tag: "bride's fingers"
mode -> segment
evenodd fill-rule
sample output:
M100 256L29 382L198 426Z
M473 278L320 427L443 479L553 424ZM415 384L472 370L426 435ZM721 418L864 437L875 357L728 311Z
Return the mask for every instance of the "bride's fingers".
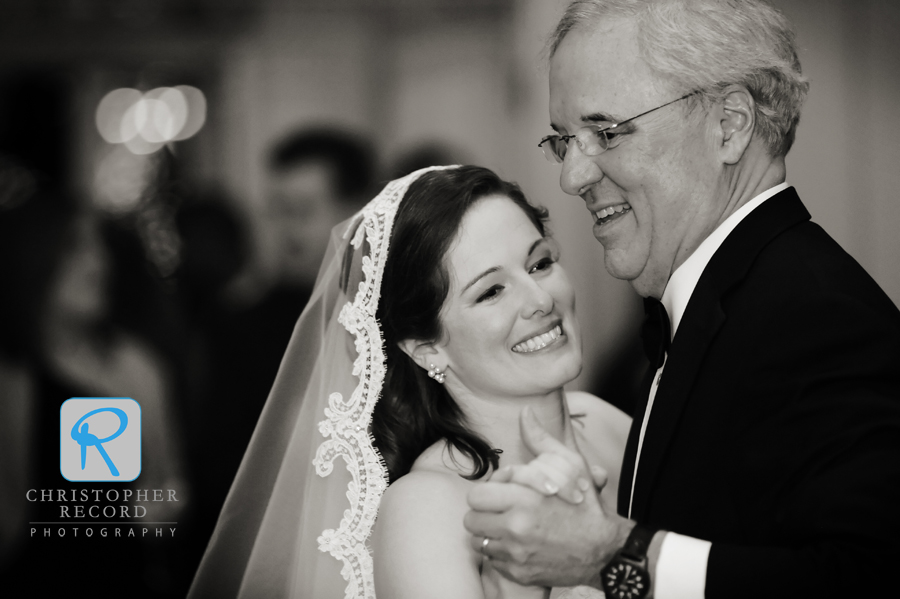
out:
M583 493L590 488L590 482L569 462L556 454L543 454L528 464L504 466L493 473L490 478L490 482L497 482L504 483L513 482L530 488L545 496L558 495L567 502L577 504L584 500Z
M488 481L473 486L467 495L467 501L471 510L479 512L501 514L518 505L532 504L541 497L530 488L518 485L499 483L492 481Z
M585 492L592 488L587 474L580 468L564 457L557 454L545 453L538 456L530 465L542 471L558 488L557 495L569 503L576 504L583 502Z
M603 467L596 465L589 466L595 488L599 491L603 489L608 482L609 474Z
M550 496L559 492L561 484L567 481L557 473L551 471L545 466L532 462L531 464L515 465L507 467L503 482L513 482L530 488L546 496Z

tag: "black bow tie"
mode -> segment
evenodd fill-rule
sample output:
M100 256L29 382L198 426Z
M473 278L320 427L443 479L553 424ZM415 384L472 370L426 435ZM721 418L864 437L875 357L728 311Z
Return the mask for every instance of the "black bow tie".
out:
M668 315L664 306L658 299L648 297L644 299L644 306L646 317L641 332L645 352L654 369L658 369L663 364L670 342L670 324Z

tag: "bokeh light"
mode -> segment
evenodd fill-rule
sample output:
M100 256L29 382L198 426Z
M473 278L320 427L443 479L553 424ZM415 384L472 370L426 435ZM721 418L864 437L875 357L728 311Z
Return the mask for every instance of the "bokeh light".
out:
M185 122L180 132L173 137L173 141L179 141L190 138L198 132L202 128L205 123L207 114L207 101L202 91L197 88L186 85L175 86L174 89L181 93L186 103L186 113Z
M96 113L96 122L98 130L103 139L109 143L115 144L124 142L123 131L125 114L140 100L142 95L138 90L129 88L121 88L109 92L99 103Z
M96 123L98 131L104 140L112 144L124 144L133 154L142 155L153 153L168 143L188 139L197 133L203 126L206 120L207 102L201 90L191 86L183 85L174 87L159 87L144 93L132 88L120 88L107 93L99 104L96 113Z

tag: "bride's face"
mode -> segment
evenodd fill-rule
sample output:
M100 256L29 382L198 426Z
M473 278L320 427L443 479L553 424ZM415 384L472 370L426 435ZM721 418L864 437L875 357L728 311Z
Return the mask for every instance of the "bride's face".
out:
M528 217L513 201L504 196L490 196L475 203L463 217L456 239L444 259L452 282L441 313L443 337L436 347L449 367L447 384L450 391L469 392L481 397L528 396L552 392L579 375L582 365L581 340L575 313L574 290L565 272L557 262L558 252L553 241L542 236Z

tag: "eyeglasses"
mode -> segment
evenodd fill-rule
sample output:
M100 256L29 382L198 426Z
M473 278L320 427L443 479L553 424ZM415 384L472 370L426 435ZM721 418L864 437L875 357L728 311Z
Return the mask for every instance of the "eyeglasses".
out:
M581 152L588 156L595 156L618 145L622 135L615 129L640 117L687 98L697 93L696 90L681 97L609 126L593 125L588 125L578 130L573 135L550 135L543 138L537 146L542 148L545 157L551 162L560 163L564 161L570 141L575 139Z

